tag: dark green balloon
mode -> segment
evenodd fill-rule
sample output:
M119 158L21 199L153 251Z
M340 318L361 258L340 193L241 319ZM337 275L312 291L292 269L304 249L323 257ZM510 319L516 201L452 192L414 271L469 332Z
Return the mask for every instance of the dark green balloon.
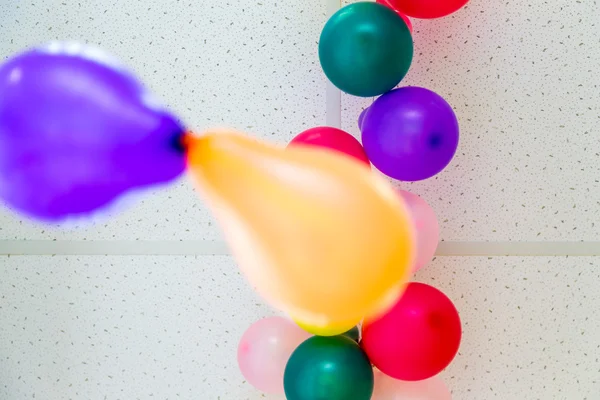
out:
M341 90L352 95L366 97L376 96L391 90L404 78L412 62L413 52L412 36L405 22L390 8L374 2L357 2L342 8L329 19L322 32L319 45L319 56L322 68L330 81Z
M344 333L343 334L343 335L348 337L356 342L358 342L360 338L360 332L359 328L355 326L355 327Z
M374 380L373 370L369 359L355 341L343 335L331 337L323 337L315 336L306 340L292 354L286 366L284 377L284 387L287 400L370 400L373 392Z

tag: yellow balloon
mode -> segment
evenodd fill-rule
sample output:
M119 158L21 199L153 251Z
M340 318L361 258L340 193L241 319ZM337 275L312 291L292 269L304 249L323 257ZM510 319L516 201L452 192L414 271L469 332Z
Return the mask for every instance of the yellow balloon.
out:
M316 326L339 326L379 312L403 291L411 269L414 250L414 234L407 209L389 184L361 163L333 152L302 146L285 149L266 144L237 133L211 132L201 137L188 139L188 166L201 192L215 213L238 264L250 281L265 298L305 324Z
M317 325L304 323L298 320L294 319L294 322L301 328L307 332L319 336L334 336L342 334L348 331L357 325L360 321L360 320L355 323L338 323L330 325L320 326Z

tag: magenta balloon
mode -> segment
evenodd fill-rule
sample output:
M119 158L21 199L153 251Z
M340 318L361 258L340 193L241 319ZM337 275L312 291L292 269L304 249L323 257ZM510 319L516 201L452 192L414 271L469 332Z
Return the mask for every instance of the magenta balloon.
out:
M378 98L368 109L363 116L361 125L363 146L372 164L383 173L393 178L403 181L417 181L430 178L445 168L454 156L458 145L459 135L458 121L451 107L442 97L430 90L418 87L403 87L391 91Z
M420 197L407 191L402 190L398 190L399 194L405 202L410 212L416 232L417 252L413 269L414 273L429 263L433 258L439 242L439 225L434 211L428 203Z
M248 382L258 389L267 393L284 394L283 378L286 365L292 353L304 340L308 339L311 335L300 328L293 322L281 317L271 317L257 321L243 334L238 347L238 364L241 371Z
M443 381L439 378L435 377L420 381L408 382L397 380L386 375L379 370L375 370L374 373L375 378L374 389L372 400L452 400L451 393Z

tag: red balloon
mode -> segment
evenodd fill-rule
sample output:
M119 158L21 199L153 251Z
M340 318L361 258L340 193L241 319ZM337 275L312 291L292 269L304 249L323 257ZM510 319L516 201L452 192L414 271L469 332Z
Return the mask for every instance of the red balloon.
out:
M410 32L412 33L413 32L413 28L412 23L408 17L404 14L399 11L393 6L388 2L391 0L376 0L376 3L378 3L386 6L394 10L404 21L408 27Z
M417 381L427 379L436 375L449 365L458 352L462 333L460 317L455 307L449 298L436 288L422 283L410 283L401 298L384 316L372 321L364 321L361 344L373 364L384 373L394 378L405 381Z
M456 11L463 7L469 0L387 0L391 7L408 16L423 19L430 19L443 17Z
M317 127L305 131L296 136L288 145L300 145L315 146L325 148L332 149L350 156L366 164L370 167L370 162L361 144L358 140L348 133L339 129L331 127Z

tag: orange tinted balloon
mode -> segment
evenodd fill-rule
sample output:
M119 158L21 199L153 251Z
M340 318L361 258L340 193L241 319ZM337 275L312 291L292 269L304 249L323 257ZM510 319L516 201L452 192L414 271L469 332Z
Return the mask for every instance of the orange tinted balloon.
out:
M266 144L236 133L210 133L202 137L188 140L188 163L192 174L220 223L237 262L248 278L263 296L304 323L321 326L358 320L377 311L404 288L413 260L414 235L407 210L390 185L361 164L334 152L325 152L302 146L285 149Z

